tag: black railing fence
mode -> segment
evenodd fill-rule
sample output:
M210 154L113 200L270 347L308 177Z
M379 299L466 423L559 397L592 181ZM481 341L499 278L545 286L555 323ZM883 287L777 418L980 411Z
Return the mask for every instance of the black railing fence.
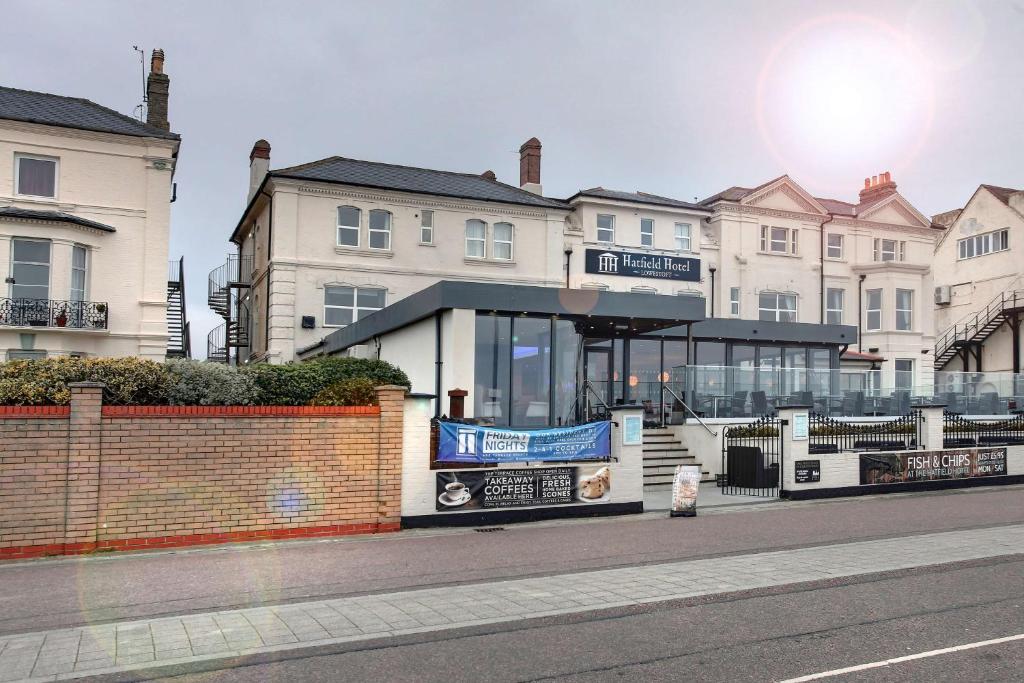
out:
M944 448L958 448L978 446L991 446L1024 444L1024 415L1018 414L1004 420L985 421L968 419L947 411L944 415Z
M920 411L915 410L903 416L881 422L865 422L843 421L817 413L810 414L809 429L809 453L816 454L837 453L841 451L884 451L911 450L921 448L923 418Z
M0 326L17 326L50 327L84 329L106 329L108 325L108 308L106 303L98 302L20 298L0 298Z
M725 495L743 495L769 497L777 495L782 467L782 421L777 416L769 415L749 424L732 426L723 429L722 474L718 481Z

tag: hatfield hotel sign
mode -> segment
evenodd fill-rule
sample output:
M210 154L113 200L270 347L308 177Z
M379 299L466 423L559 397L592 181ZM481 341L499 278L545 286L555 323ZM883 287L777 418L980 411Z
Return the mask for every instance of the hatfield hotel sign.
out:
M700 281L700 259L660 254L653 254L595 249L587 249L585 255L585 272L593 274L689 281Z

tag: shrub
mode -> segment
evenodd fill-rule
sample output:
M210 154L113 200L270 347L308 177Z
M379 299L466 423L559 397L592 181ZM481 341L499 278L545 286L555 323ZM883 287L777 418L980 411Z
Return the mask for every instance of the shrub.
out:
M70 401L69 383L87 381L102 382L107 386L105 401L117 404L151 405L163 403L169 377L165 364L134 358L87 358L56 357L36 360L19 360L0 363L0 405L67 405Z
M386 361L344 357L330 357L302 363L291 363L283 365L258 365L246 366L242 371L252 377L257 389L257 403L265 405L307 405L324 390L344 380L364 377L376 386L388 384L410 387L410 383L405 373Z
M166 366L169 378L165 395L166 403L170 405L248 405L254 402L257 391L251 375L221 363L208 363L182 359L176 359L167 361Z
M378 401L375 389L378 383L366 377L356 377L339 381L319 392L312 401L311 405L324 406L354 406L377 405Z

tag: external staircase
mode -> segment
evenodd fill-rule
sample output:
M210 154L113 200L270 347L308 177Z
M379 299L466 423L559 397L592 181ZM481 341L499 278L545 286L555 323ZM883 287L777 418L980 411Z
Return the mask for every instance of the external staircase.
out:
M956 323L943 332L936 341L934 359L934 370L942 370L963 348L980 346L1005 322L1014 316L1024 311L1024 289L1012 289L1000 293L989 302L987 306Z
M249 291L251 284L252 258L229 255L225 263L209 273L208 282L208 306L224 320L223 324L210 331L207 341L207 359L216 362L231 362L231 348L241 349L249 346L250 312L243 291Z
M670 428L649 428L643 430L643 481L645 486L668 485L672 483L676 465L695 465L701 467L702 481L714 481L714 477L702 466L677 437L674 430Z
M168 269L166 318L169 337L166 355L170 358L191 358L190 328L186 314L183 257L177 261L170 261Z

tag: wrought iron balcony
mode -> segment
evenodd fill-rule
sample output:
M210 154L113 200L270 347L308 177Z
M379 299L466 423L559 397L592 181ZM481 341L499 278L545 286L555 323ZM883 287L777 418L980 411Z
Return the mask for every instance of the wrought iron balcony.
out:
M108 307L106 303L98 302L57 300L24 298L0 298L0 326L12 326L104 330L108 325Z

